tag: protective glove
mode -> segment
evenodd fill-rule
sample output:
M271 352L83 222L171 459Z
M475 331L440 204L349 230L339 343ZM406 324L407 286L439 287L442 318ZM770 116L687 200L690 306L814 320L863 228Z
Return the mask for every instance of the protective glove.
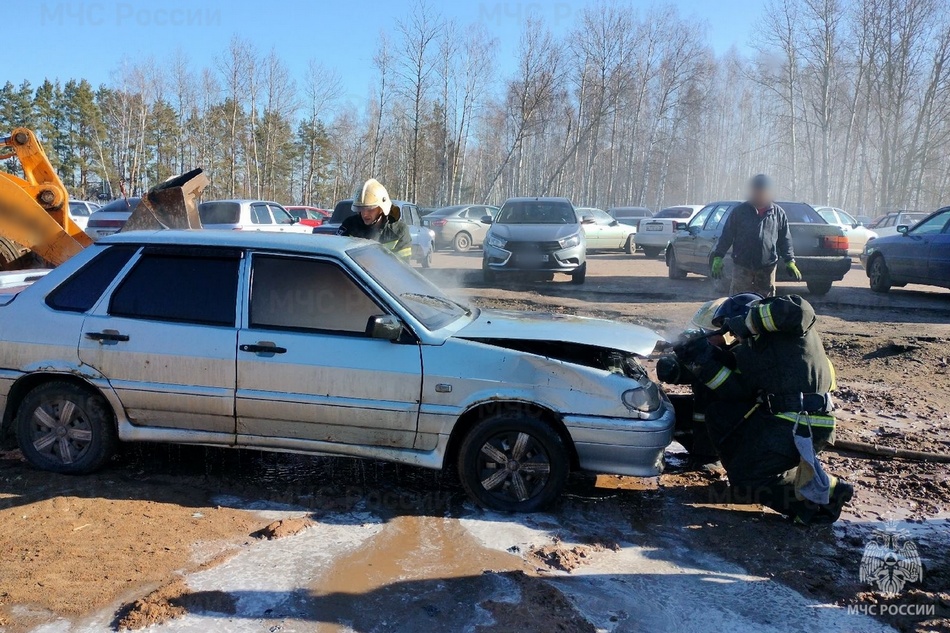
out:
M679 361L675 356L670 355L666 355L657 360L656 371L658 379L662 382L670 384L680 384L682 375L682 367Z
M725 321L724 326L729 331L735 335L738 339L747 339L751 337L752 333L746 323L746 316L736 316L730 318Z
M713 355L713 347L706 337L699 337L674 347L674 352L679 361L688 367L692 367L699 366L712 359Z
M723 275L724 262L722 257L714 257L711 268L711 275L713 279L721 279Z
M786 263L786 268L791 277L796 281L802 281L802 275L796 264L794 260Z

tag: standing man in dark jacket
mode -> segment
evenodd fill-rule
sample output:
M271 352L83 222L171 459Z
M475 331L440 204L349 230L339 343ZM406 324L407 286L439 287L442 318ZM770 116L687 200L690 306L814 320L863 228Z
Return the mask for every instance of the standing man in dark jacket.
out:
M355 192L352 207L356 213L344 220L337 232L338 235L373 240L381 243L407 262L411 256L411 238L409 227L400 220L400 210L398 206L393 205L386 189L376 179L369 179Z
M774 202L772 182L768 176L759 173L750 180L750 199L733 209L725 223L721 236L713 253L712 277L718 279L722 278L726 252L732 247L733 272L731 294L754 292L766 297L774 296L776 267L779 259L783 259L790 275L797 281L801 281L801 274L795 262L791 236L785 211Z
M842 508L853 496L853 487L831 476L828 503L819 505L806 499L801 493L810 480L799 465L802 459L793 434L806 438L810 435L815 454L834 441L835 422L830 394L836 388L834 368L814 327L817 317L811 305L799 295L770 298L752 305L726 301L714 323L725 327L742 342L730 349L733 361L725 364L719 350L714 350L705 337L677 350L677 357L711 392L711 400L706 409L706 424L729 478L730 484L739 501L766 505L799 523L832 522L839 518Z

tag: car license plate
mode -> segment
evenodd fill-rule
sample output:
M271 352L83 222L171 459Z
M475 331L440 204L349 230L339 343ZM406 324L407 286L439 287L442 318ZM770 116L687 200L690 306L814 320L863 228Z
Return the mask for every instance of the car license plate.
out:
M518 262L527 265L538 265L549 261L549 254L527 253L518 255Z
M651 223L645 225L645 231L663 231L663 225L659 223Z
M118 231L114 230L101 230L97 231L99 237L104 237L112 235L116 233Z

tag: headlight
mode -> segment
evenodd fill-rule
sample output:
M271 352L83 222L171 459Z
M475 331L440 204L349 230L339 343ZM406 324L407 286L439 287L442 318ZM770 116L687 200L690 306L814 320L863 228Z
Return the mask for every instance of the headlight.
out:
M490 235L487 240L488 245L493 247L500 248L504 248L508 242L501 238L494 235Z
M625 406L632 411L645 412L650 412L654 411L660 407L661 400L658 386L648 379L642 379L638 388L625 391L622 395L622 400Z
M562 249L570 248L576 246L580 244L580 237L579 233L574 235L563 239L559 241L559 244Z

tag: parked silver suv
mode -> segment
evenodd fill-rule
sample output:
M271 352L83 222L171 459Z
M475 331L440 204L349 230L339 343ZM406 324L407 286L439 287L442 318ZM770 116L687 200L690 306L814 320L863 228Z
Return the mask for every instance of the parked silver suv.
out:
M567 316L480 311L456 302L378 243L341 237L234 231L163 231L119 234L102 240L47 274L1 273L20 286L0 295L0 399L4 432L14 430L25 457L38 468L64 473L85 474L107 463L120 441L174 442L367 457L438 469L456 463L466 490L483 506L509 511L535 511L560 495L570 469L650 477L658 473L675 424L672 406L636 358L651 354L659 338L654 332L632 325Z
M571 202L565 198L536 198L512 198L506 201L494 219L487 217L483 219L492 224L486 236L483 252L483 274L486 282L491 283L500 271L523 271L548 273L552 279L554 273L568 273L575 284L584 284L586 273L586 238L580 221Z

